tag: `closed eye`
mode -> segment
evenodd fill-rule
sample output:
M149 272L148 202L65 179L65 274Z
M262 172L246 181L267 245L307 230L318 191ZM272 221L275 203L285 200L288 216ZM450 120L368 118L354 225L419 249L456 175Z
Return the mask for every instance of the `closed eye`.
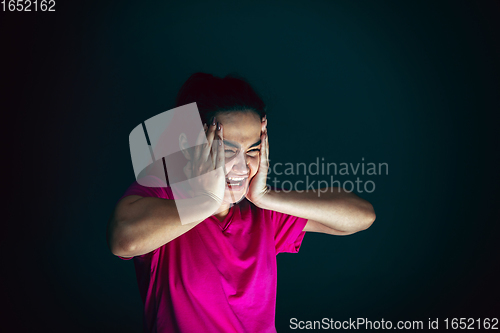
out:
M252 157L256 157L259 153L260 152L260 148L255 148L250 150L249 150L245 153L248 155ZM229 149L225 149L225 155L226 159L227 159L234 157L237 153L238 152L230 149Z

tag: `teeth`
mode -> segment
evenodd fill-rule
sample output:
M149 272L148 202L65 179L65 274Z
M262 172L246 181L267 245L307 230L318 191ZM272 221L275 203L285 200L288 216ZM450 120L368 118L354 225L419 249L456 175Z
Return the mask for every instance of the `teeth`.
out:
M228 177L229 180L234 181L240 181L246 178L244 177Z

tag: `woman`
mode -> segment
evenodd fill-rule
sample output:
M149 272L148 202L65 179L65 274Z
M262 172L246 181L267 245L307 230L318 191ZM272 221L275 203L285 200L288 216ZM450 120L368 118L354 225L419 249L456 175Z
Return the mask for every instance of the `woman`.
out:
M205 129L194 144L181 134L177 136L183 157L183 173L192 187L192 196L184 199L176 198L170 186L146 187L134 182L119 201L108 224L108 244L113 254L125 259L134 258L139 287L144 304L144 332L275 332L275 315L277 272L276 255L282 252L297 253L306 231L339 235L348 235L367 228L376 220L372 205L354 194L340 189L326 191L320 198L316 192L284 192L266 186L269 161L269 145L265 103L244 79L228 76L221 78L202 73L195 73L186 81L179 92L176 103L180 106L196 102Z

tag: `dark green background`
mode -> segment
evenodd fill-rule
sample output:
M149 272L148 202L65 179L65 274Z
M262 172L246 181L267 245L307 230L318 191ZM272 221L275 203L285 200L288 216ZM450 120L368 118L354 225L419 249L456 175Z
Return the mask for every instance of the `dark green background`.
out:
M290 317L306 320L365 318L372 320L423 320L452 317L500 318L498 235L498 113L500 105L500 6L498 1L367 2L351 1L207 2L57 1L55 13L1 13L1 100L2 120L4 210L2 251L3 325L24 333L51 327L50 332L141 332L142 308L132 261L122 261L109 252L105 239L106 224L115 204L134 179L128 143L129 132L141 122L172 107L177 90L192 72L201 71L223 76L234 71L248 79L269 103L270 162L312 162L323 156L328 163L388 162L390 174L360 178L376 182L375 192L358 194L372 203L378 218L368 230L346 237L307 233L299 253L278 255L278 292L276 326L279 332L287 332Z

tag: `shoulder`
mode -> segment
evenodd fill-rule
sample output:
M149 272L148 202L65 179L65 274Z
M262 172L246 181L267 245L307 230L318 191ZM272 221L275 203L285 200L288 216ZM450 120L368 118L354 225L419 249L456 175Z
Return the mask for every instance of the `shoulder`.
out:
M130 196L155 197L166 199L172 199L173 197L172 192L170 188L165 182L158 178L154 176L145 176L147 177L140 178L133 182L127 189L124 194L120 199Z

